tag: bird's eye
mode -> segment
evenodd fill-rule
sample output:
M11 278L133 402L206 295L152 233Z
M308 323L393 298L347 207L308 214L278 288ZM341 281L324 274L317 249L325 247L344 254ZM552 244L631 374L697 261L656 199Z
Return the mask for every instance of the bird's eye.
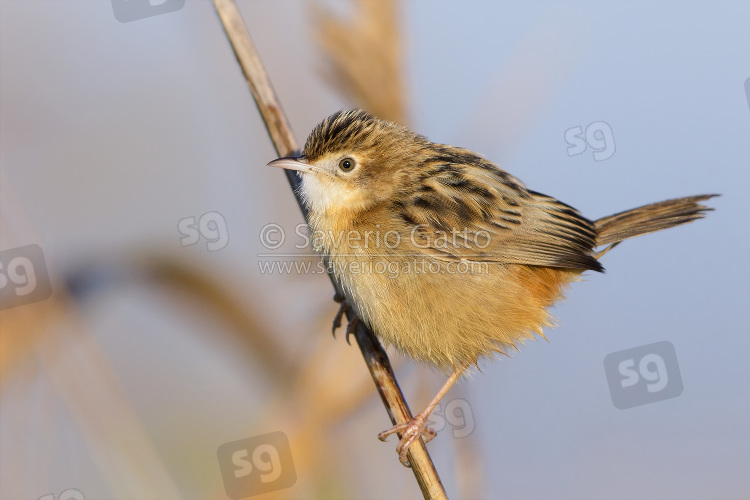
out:
M348 157L343 159L339 161L339 167L342 171L347 172L349 172L354 169L355 165L356 165L355 161L351 158Z

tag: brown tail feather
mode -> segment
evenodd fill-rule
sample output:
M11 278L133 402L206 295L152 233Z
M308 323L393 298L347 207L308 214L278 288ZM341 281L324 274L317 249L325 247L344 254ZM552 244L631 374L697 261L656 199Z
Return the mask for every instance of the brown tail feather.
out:
M633 237L687 223L703 217L705 212L713 209L697 203L719 195L713 194L700 195L668 200L639 207L602 218L594 222L597 235L596 242L597 246L609 245Z

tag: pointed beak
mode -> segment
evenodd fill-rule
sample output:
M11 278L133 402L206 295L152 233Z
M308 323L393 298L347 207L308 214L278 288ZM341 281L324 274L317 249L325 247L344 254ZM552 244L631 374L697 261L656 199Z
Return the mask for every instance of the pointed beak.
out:
M305 162L303 157L284 157L272 161L266 165L290 170L294 170L305 173L311 173L316 174L321 172L320 168Z

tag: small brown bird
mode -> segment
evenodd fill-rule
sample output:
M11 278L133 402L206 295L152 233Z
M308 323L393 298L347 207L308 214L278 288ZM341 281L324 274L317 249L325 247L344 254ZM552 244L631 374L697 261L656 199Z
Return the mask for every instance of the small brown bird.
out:
M452 372L448 380L426 409L409 421L379 434L381 440L394 433L403 435L396 450L405 465L409 445L422 434L427 442L436 434L424 425L429 415L457 379L481 357L514 348L552 324L547 309L561 296L567 284L587 270L603 272L599 257L624 239L694 221L710 209L698 203L716 195L700 195L654 203L590 222L575 209L551 197L529 190L517 179L473 151L432 142L402 126L375 118L360 109L336 113L317 125L308 138L301 157L276 159L268 165L301 172L301 195L308 209L313 246L324 256L346 296L347 304L387 344L393 345L412 358Z

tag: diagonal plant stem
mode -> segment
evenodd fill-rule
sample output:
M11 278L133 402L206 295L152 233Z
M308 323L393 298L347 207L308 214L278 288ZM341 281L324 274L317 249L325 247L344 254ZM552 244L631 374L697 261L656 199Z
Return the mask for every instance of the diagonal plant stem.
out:
M247 81L277 153L281 157L299 154L299 147L296 142L289 123L284 113L234 0L213 0L218 15ZM360 321L355 332L355 337L379 393L391 420L394 425L409 421L412 416L394 374L386 353L373 333ZM411 447L407 457L425 499L448 499L436 470L422 440L418 439ZM300 179L296 173L284 170L303 214L307 220L307 211L297 193ZM337 293L342 294L330 272L329 276ZM353 319L353 313L347 310L347 316L349 320Z

